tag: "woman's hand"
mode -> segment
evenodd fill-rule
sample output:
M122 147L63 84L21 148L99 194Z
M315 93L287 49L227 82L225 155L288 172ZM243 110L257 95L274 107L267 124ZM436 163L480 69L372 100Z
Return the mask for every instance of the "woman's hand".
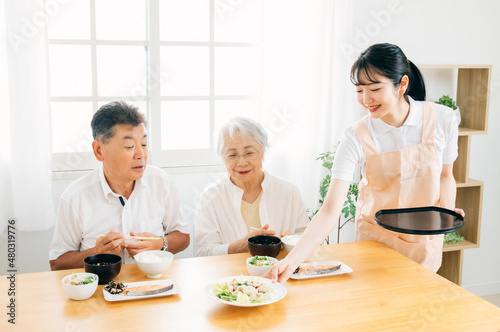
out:
M247 242L250 237L261 235L270 235L274 236L277 232L273 230L269 230L269 225L267 224L260 228L255 230L248 233L245 237L230 244L228 248L228 254L237 253L248 252L248 246Z
M465 213L463 209L456 208L455 207L454 212L459 214L463 217L465 218Z
M285 230L280 233L280 237L283 238L285 236L294 234L292 232L288 230Z
M285 258L276 264L265 274L261 277L270 279L274 282L278 281L276 282L284 283L293 273L299 264L290 263Z

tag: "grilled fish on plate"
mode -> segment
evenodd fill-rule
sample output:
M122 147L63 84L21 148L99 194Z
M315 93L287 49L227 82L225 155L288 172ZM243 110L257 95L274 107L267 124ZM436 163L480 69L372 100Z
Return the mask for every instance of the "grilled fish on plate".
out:
M329 261L321 261L309 262L301 264L294 272L290 277L292 279L305 279L338 275L354 272L351 268L342 262L337 260L331 260Z
M312 275L316 275L327 274L335 271L341 268L341 264L337 264L335 265L324 265L304 266L300 266L296 269L294 273L300 276Z
M131 287L128 287L123 290L123 294L131 296L152 295L162 293L170 290L173 288L173 284L169 284L171 285L147 285Z

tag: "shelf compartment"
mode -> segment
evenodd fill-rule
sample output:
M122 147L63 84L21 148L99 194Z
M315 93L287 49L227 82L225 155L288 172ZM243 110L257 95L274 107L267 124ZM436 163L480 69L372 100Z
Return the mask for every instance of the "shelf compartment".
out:
M458 68L457 91L457 106L459 106L461 115L461 121L460 126L466 128L487 132L490 86L491 66L478 66L470 68Z
M465 214L465 225L456 232L460 233L464 238L464 241L458 245L447 245L442 249L449 251L454 249L464 249L459 247L461 246L465 248L474 248L479 247L480 241L481 218L482 210L483 182L471 179L467 182L457 183L456 207L464 210Z
M463 127L459 127L459 136L472 135L482 135L486 134L486 132L485 130L481 130L469 128Z
M464 183L468 181L469 167L470 151L471 141L471 137L468 135L464 136L458 136L458 156L454 163L453 168L453 173L455 180L460 182L464 182Z
M454 250L456 251L443 252L443 258L441 268L436 272L443 277L457 284L457 285L461 285L462 278L463 254L463 250Z
M453 244L444 244L443 248L443 252L447 252L461 250L467 249L478 248L479 246L480 245L476 244L464 239L464 240L459 243Z
M419 64L418 67L422 72L428 92L428 100L437 100L443 95L448 95L455 100L460 110L461 117L460 130L461 134L475 135L487 133L490 88L492 65L464 65L444 64L440 65L430 64Z

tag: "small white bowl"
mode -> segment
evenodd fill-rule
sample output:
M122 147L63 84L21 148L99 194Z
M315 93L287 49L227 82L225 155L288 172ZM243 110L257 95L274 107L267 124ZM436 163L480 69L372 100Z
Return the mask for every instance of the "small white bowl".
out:
M147 274L148 278L158 278L162 276L162 274L168 270L173 260L173 254L167 251L157 250L153 250L149 251L145 251L135 255L134 259L136 263L140 270Z
M74 273L64 277L61 281L64 290L69 297L74 300L84 300L90 298L95 292L97 288L99 279L97 275L92 273ZM65 282L74 276L81 276L85 277L90 276L94 276L95 280L89 284L75 285L70 284Z
M284 250L289 253L293 248L298 241L300 240L301 236L302 235L287 235L281 239L283 244Z
M246 263L247 269L250 275L255 276L261 276L265 274L272 266L258 266L248 263L256 256L252 256L252 257L247 258ZM277 259L269 256L258 256L261 257L265 257L274 265L279 262L278 261Z

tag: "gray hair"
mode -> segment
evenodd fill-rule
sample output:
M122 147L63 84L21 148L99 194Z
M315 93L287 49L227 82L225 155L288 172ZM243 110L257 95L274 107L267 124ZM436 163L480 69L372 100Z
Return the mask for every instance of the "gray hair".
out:
M218 139L217 144L217 150L218 154L222 156L224 145L224 141L227 135L233 139L234 139L234 133L239 132L242 136L249 137L253 137L261 147L263 154L269 146L267 133L261 125L255 121L249 118L243 117L235 117L232 119L221 128Z

